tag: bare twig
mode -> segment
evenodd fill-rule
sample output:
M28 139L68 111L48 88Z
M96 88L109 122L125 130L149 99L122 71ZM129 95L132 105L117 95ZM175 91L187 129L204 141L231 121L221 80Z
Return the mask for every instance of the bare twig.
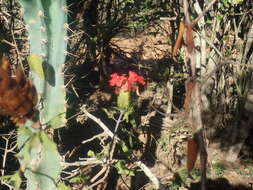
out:
M13 47L15 47L15 44L12 43L6 40L1 40L1 42L5 43Z
M113 139L114 135L102 121L98 118L88 112L86 108L86 105L85 105L81 107L81 109L87 116L98 124L104 131L107 135ZM116 139L118 140L117 137Z
M168 21L174 21L178 18L176 17L160 17L160 20L165 21L163 20Z
M11 34L13 39L14 47L16 51L17 55L17 59L19 63L22 67L24 69L23 67L21 58L19 48L18 50L18 45L17 45L13 30L13 28L11 27L10 26L11 30ZM11 25L13 26L15 25Z
M6 140L5 141L5 147L4 149L0 148L3 150L4 150L2 165L3 170L2 168L1 171L1 176L4 176L5 174L5 167L8 153L12 153L14 154L16 153L15 150L17 146L16 142L12 147L12 145L10 141L13 136L15 132L14 130L9 133L10 134L5 135L1 135L2 139Z
M227 59L222 59L222 62L218 65L206 76L202 79L200 86L202 91L206 90L204 89L202 89L202 88L208 80L208 79L212 77L212 75L214 75L221 67L225 65L230 64L239 65L237 64L232 60L229 59L225 60Z
M205 40L206 40L206 41L211 48L215 50L214 51L218 54L220 58L223 58L223 55L222 54L216 47L209 39L202 35L197 31L196 32L199 36Z
M183 7L185 18L186 21L189 25L191 23L188 8L189 10L189 5L188 0L184 0Z
M194 25L199 21L201 17L205 15L206 13L213 5L217 0L214 0L210 2L207 6L198 16L192 23Z
M86 140L82 141L82 144L86 144L85 143L93 141L93 140L98 138L98 139L102 137L105 137L106 135L106 133L102 132L104 133L101 133L90 138Z
M110 150L110 155L109 159L111 160L113 157L113 156L115 149L116 143L115 138L117 138L117 132L119 125L122 120L122 119L124 112L122 111L120 111L120 115L116 123L116 124L114 132L114 136L112 141L111 150L110 148L111 152Z
M166 188L162 185L160 183L156 176L152 173L148 167L141 161L135 161L134 164L142 169L145 174L149 179L152 183L154 188L158 190L158 189L161 190L167 190L167 188Z
M96 186L103 182L104 182L107 177L109 173L110 169L107 167L103 177L96 182L91 185L90 186L86 188L85 186L82 190L87 190L91 189Z
M99 161L95 159L96 160L89 160L93 162L84 162L73 163L76 164L82 164L82 167L85 163L85 165L89 164L89 165L93 164L98 165L98 164L102 164L102 168L101 169L90 181L92 183L90 186L81 188L84 190L91 189L96 186L103 182L107 177L109 173L110 169L110 165L113 161L113 156L117 141L119 140L117 136L117 132L119 125L125 112L121 111L115 127L114 132L113 134L108 128L100 119L89 113L86 109L85 104L81 109L83 113L87 115L87 116L98 124L98 125L105 131L87 140L83 141L83 143L86 143L91 141L97 138L99 138L103 136L108 136L112 138L112 143L110 149L109 159L104 162Z
M114 134L110 148L109 160L108 160L107 164L105 164L102 168L90 181L92 183L94 183L87 188L87 189L91 189L91 188L96 186L105 180L109 173L110 169L110 165L108 163L112 162L110 161L112 160L116 145L117 132L119 125L122 120L124 113L123 111L120 111L120 115L118 119L117 120L116 125L114 130ZM99 178L103 175L104 176L100 179ZM98 181L95 180L99 179Z
M172 112L173 103L172 105L173 95L173 84L169 81L167 81L167 85L166 85L169 96L168 99L168 103L166 111L166 115L170 115Z
M1 183L9 188L9 190L14 190L15 188L7 183L3 182Z
M201 37L206 37L206 34L204 26L205 26L205 20L203 16L202 18L201 16L200 21L198 24L201 30L201 36L200 38L199 36L200 43L199 41L200 45L200 65L206 65L207 56L206 47L206 40ZM194 5L196 11L199 15L203 13L202 11L201 13L201 8L198 2L198 0Z
M106 172L109 168L106 164L105 166L103 166L101 170L90 180L91 183L95 182L98 178Z
M75 169L70 171L61 171L63 172L61 173L66 175L66 177L63 177L60 179L64 180L68 180L78 175L79 173L80 175L80 167L79 167Z
M66 168L72 166L82 166L97 165L101 165L105 163L104 161L96 159L97 158L84 158L86 159L82 161L78 161L69 163L62 161L61 164L63 167L64 168Z

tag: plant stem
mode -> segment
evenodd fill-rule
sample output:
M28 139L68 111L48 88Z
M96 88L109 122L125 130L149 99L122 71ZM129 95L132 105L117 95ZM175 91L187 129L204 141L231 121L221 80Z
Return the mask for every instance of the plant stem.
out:
M114 152L116 144L115 138L117 138L117 131L120 123L121 123L123 115L124 115L124 111L120 110L120 114L118 119L116 123L115 129L114 130L114 134L112 139L112 143L111 143L109 151L110 150L111 150L109 159L110 161L113 157Z

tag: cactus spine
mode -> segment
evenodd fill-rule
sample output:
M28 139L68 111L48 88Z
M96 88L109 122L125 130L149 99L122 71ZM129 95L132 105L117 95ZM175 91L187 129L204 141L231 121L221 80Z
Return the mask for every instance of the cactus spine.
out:
M28 33L31 54L28 59L31 70L31 78L35 86L40 97L39 116L41 123L47 128L51 128L55 129L64 126L66 120L65 118L66 108L63 72L63 68L66 56L65 53L67 45L66 37L67 33L66 29L67 17L65 9L66 5L66 0L20 0L24 13L24 19ZM18 157L20 161L21 169L24 173L27 180L27 189L32 190L36 189L43 190L54 190L58 189L57 182L59 175L61 171L60 158L56 145L47 135L43 130L30 128L31 124L26 123L26 126L19 129L17 142L20 150Z

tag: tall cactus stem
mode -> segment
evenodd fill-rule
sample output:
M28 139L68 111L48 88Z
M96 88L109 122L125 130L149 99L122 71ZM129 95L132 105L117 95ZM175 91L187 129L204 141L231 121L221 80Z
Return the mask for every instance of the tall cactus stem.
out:
M65 96L66 92L64 88L64 77L63 70L66 57L67 37L67 30L64 26L67 24L66 5L66 0L20 0L21 5L24 9L24 13L23 17L26 24L26 28L28 32L28 36L30 47L30 54L28 61L31 71L30 77L37 90L41 102L38 106L40 123L44 124L45 128L51 128L55 129L64 126L66 122L66 103ZM57 150L57 146L47 135L43 130L36 130L30 127L32 125L27 122L26 126L19 129L17 142L20 149L18 156L21 166L24 170L24 174L27 179L27 190L32 190L36 189L45 190L57 190L57 182L61 171L60 156Z

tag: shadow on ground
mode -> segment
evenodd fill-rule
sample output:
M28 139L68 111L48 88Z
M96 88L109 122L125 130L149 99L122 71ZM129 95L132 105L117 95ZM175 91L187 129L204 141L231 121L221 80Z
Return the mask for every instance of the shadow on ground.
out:
M253 188L249 186L252 184L249 184L248 188L247 186L240 184L236 185L230 184L228 180L225 178L218 178L214 180L208 179L207 184L207 189L210 190L253 190ZM200 183L192 183L189 189L190 190L199 190L200 188Z

